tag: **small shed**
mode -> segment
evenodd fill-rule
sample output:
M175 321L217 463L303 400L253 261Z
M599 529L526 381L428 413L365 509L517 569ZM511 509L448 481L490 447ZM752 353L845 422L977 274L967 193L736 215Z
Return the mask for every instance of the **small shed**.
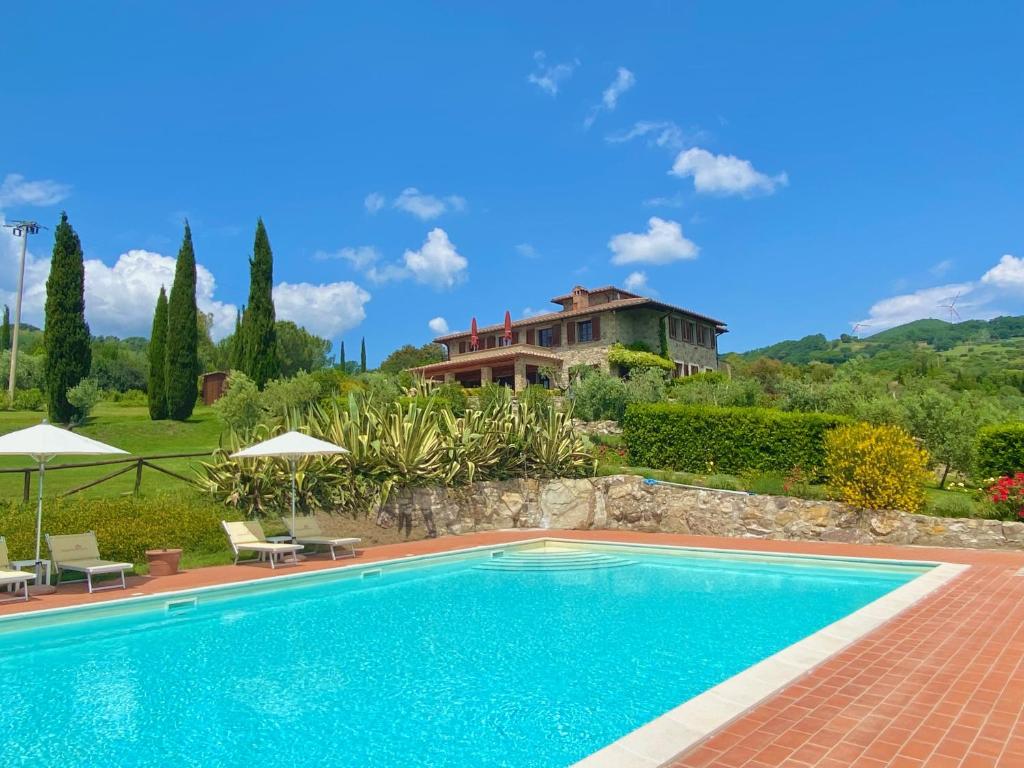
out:
M202 374L201 379L201 394L202 400L205 405L211 405L215 402L223 395L226 390L228 373L223 371L215 371Z

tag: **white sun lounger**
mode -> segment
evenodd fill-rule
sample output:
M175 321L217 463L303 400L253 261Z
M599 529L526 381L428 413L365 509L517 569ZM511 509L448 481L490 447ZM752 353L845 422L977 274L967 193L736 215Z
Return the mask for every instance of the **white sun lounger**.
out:
M34 573L12 569L5 538L0 536L0 589L12 588L16 595L19 584L23 589L23 597L18 596L0 599L0 603L11 602L17 600L29 600L29 582L35 579Z
M46 535L46 539L57 574L57 584L59 584L61 573L65 571L78 572L84 574L89 593L116 588L126 589L125 572L135 567L132 563L112 561L101 559L95 532L90 531L82 534ZM93 587L93 577L101 574L119 574L121 582L103 587Z
M259 521L230 522L222 520L222 525L228 537L235 556L234 561L237 565L240 552L256 552L261 560L265 557L269 560L272 569L276 567L276 561L290 554L293 563L298 563L298 552L302 550L302 545L267 542Z
M338 558L336 548L347 549L347 556L355 557L355 546L361 542L361 538L343 537L330 537L324 535L315 517L310 515L296 517L293 528L291 518L286 516L282 519L297 544L326 547L330 553L332 561Z

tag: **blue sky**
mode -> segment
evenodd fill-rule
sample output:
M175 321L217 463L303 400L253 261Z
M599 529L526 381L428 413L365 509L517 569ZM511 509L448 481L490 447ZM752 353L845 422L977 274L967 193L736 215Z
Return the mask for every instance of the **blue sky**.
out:
M1010 3L536 3L13 3L0 56L7 105L0 127L0 216L38 219L51 229L30 244L26 319L39 323L52 228L63 207L81 236L87 257L87 314L95 333L147 334L156 291L169 278L185 215L192 224L201 275L201 302L224 332L247 294L247 261L257 215L264 217L274 249L277 313L354 348L365 335L372 363L403 342L424 343L440 328L463 329L474 315L484 323L538 311L574 285L628 284L728 322L723 350L739 350L820 331L833 336L864 322L863 334L919 317L949 315L939 306L955 295L962 318L1024 313L1024 104L1018 48L1024 28L1022 5ZM0 234L0 301L11 301L17 245Z

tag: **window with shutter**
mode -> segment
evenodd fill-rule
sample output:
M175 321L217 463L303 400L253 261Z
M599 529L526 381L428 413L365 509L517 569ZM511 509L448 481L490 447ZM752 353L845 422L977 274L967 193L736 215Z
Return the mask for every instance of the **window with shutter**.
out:
M459 353L461 354L465 354L467 350L467 344L465 341L461 341L460 343L459 341Z
M573 322L568 322L566 325L566 345L573 345L576 341L576 330L577 324ZM581 342L587 340L583 338L581 333L580 340Z
M561 346L560 331L560 326L556 325L551 328L551 346L556 347Z
M585 320L587 321L582 321L577 324L578 328L577 333L579 342L588 342L593 340L593 329L592 320ZM570 324L567 328L572 328L574 324Z
M486 339L486 349L494 348L496 345L496 340L494 336L488 336Z
M600 329L600 316L596 316L591 319L592 329L592 339L596 341L596 340L600 340L601 336Z
M535 333L534 329L528 329L526 332L526 343L529 345L535 345Z
M520 336L519 331L513 331L512 336L512 343L514 344L518 344L520 340Z

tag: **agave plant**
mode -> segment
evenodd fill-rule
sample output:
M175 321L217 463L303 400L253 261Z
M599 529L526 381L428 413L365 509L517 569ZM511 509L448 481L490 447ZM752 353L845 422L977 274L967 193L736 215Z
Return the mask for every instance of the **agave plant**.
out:
M550 409L538 416L530 431L530 449L527 454L527 472L543 477L576 477L586 474L593 474L597 461L591 452L587 452L583 438L574 431L572 424L571 409L562 412Z
M380 525L394 524L394 510L407 506L384 504L395 494L400 501L419 485L465 485L475 481L522 476L580 476L594 472L594 459L586 452L583 438L573 431L571 412L559 412L545 403L513 400L507 391L490 398L484 407L456 416L433 394L407 402L380 401L361 392L350 394L345 404L318 405L301 412L288 413L282 426L260 428L246 436L247 441L266 438L285 428L298 429L345 447L349 452L338 456L306 458L299 463L297 479L298 502L303 509L368 514L376 508ZM240 447L240 437L230 434L211 462L200 465L199 481L215 498L255 516L279 512L287 506L288 468L279 461L235 461L229 455ZM430 385L422 385L421 393L431 393Z
M280 514L291 507L291 474L287 463L279 459L235 459L230 456L251 442L267 439L282 431L282 427L260 426L242 436L230 431L223 437L210 462L200 462L196 470L197 483L216 500L240 510L248 517L261 517ZM309 512L324 509L331 495L331 489L318 465L320 458L308 457L298 461L296 476L296 502L298 507Z

